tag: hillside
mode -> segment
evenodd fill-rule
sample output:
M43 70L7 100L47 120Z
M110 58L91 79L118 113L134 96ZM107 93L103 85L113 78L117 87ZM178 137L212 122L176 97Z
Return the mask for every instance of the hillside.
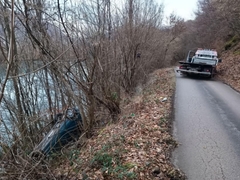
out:
M221 57L223 61L223 62L219 64L219 70L218 68L219 74L217 77L218 80L220 80L229 85L233 88L239 92L240 92L240 44L237 44L229 50L227 51L223 51Z
M177 142L173 139L171 134L173 96L175 87L175 75L172 68L158 70L151 74L146 84L138 88L140 90L132 97L126 97L122 101L121 107L122 111L117 122L109 125L102 129L98 129L93 137L87 140L83 147L66 151L68 155L61 158L61 165L54 170L54 176L60 179L150 179L185 179L183 174L171 164L170 159L171 151L177 146ZM215 79L222 81L240 92L240 73L236 73L240 71L240 54L238 52L239 45L228 51L223 51L221 57L223 61L218 68L219 73Z
M149 79L139 92L132 97L128 97L123 100L122 107L122 113L119 118L118 122L109 125L105 128L98 130L94 136L86 141L83 148L73 149L70 157L69 155L66 159L62 159L62 165L53 172L60 179L144 179L184 179L184 177L170 162L170 156L172 149L176 147L177 143L172 137L171 133L172 115L172 104L175 85L175 75L173 69L169 68L156 71L150 75Z
M117 123L108 125L106 128L98 130L95 136L88 140L83 149L79 153L74 155L72 159L57 169L56 172L58 177L71 177L79 179L185 179L183 174L171 164L170 159L171 152L177 145L171 134L172 112L173 95L175 86L175 77L173 69L167 69L158 70L151 74L146 84L142 87L140 91L131 98L129 97L123 100L122 109L122 113ZM223 51L221 57L223 61L218 68L219 73L215 80L220 80L229 85L240 92L240 61L239 44L228 51ZM167 98L166 102L163 98ZM64 173L61 169L65 169Z

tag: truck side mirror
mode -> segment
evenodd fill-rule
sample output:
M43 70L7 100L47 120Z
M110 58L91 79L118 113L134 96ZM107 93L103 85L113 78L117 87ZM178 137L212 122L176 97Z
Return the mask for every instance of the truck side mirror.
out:
M222 61L222 59L218 59L218 62L221 63Z

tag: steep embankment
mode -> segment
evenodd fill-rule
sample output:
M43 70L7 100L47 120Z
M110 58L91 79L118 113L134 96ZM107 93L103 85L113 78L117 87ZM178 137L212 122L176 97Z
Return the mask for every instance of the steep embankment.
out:
M132 97L123 100L122 113L118 122L109 125L103 129L96 132L96 135L87 141L82 149L75 149L69 158L64 160L63 165L54 170L57 177L72 179L133 179L144 180L161 179L165 180L172 179L184 179L184 176L170 163L170 155L171 151L177 144L172 137L171 132L171 123L172 97L174 93L175 85L175 75L173 69L169 68L155 71L149 78L147 84L143 86L142 90Z
M240 92L240 44L236 45L229 50L222 52L221 59L223 60L221 64L220 62L218 69L219 73L217 77L217 79L218 79L229 85L233 88L239 92Z

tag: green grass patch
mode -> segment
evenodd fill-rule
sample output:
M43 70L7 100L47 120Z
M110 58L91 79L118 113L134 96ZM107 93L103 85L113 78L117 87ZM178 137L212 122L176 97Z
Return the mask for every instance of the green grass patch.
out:
M167 118L163 117L161 117L159 121L159 124L160 128L163 124L167 123L168 119L167 121Z
M239 49L233 52L235 53L232 54L236 55L240 55L240 50Z
M127 163L123 164L121 160L121 155L124 151L124 149L119 148L114 150L113 152L110 151L106 151L106 148L102 148L101 150L96 153L91 161L91 166L95 168L100 168L103 173L104 178L111 178L109 177L116 179L136 179L137 175L131 169L135 167L136 165L131 163ZM108 146L103 146L106 147Z
M225 46L225 50L228 50L235 46L239 41L239 37L236 35L234 36L230 39L230 40L226 42Z

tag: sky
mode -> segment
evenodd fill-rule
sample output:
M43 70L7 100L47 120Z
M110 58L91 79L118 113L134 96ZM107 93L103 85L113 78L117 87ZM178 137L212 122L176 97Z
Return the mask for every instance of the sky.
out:
M160 3L163 2L164 4L164 11L165 16L167 16L171 14L173 12L177 15L185 19L186 20L193 20L195 18L194 11L195 10L197 10L197 4L198 0L158 0L156 1Z
M163 3L164 5L164 13L165 17L170 15L173 12L177 15L185 19L186 20L192 20L195 18L194 11L198 10L197 9L197 2L200 0L154 0L154 2L156 2L160 4ZM125 3L125 0L112 0L118 5L123 4L124 1Z

